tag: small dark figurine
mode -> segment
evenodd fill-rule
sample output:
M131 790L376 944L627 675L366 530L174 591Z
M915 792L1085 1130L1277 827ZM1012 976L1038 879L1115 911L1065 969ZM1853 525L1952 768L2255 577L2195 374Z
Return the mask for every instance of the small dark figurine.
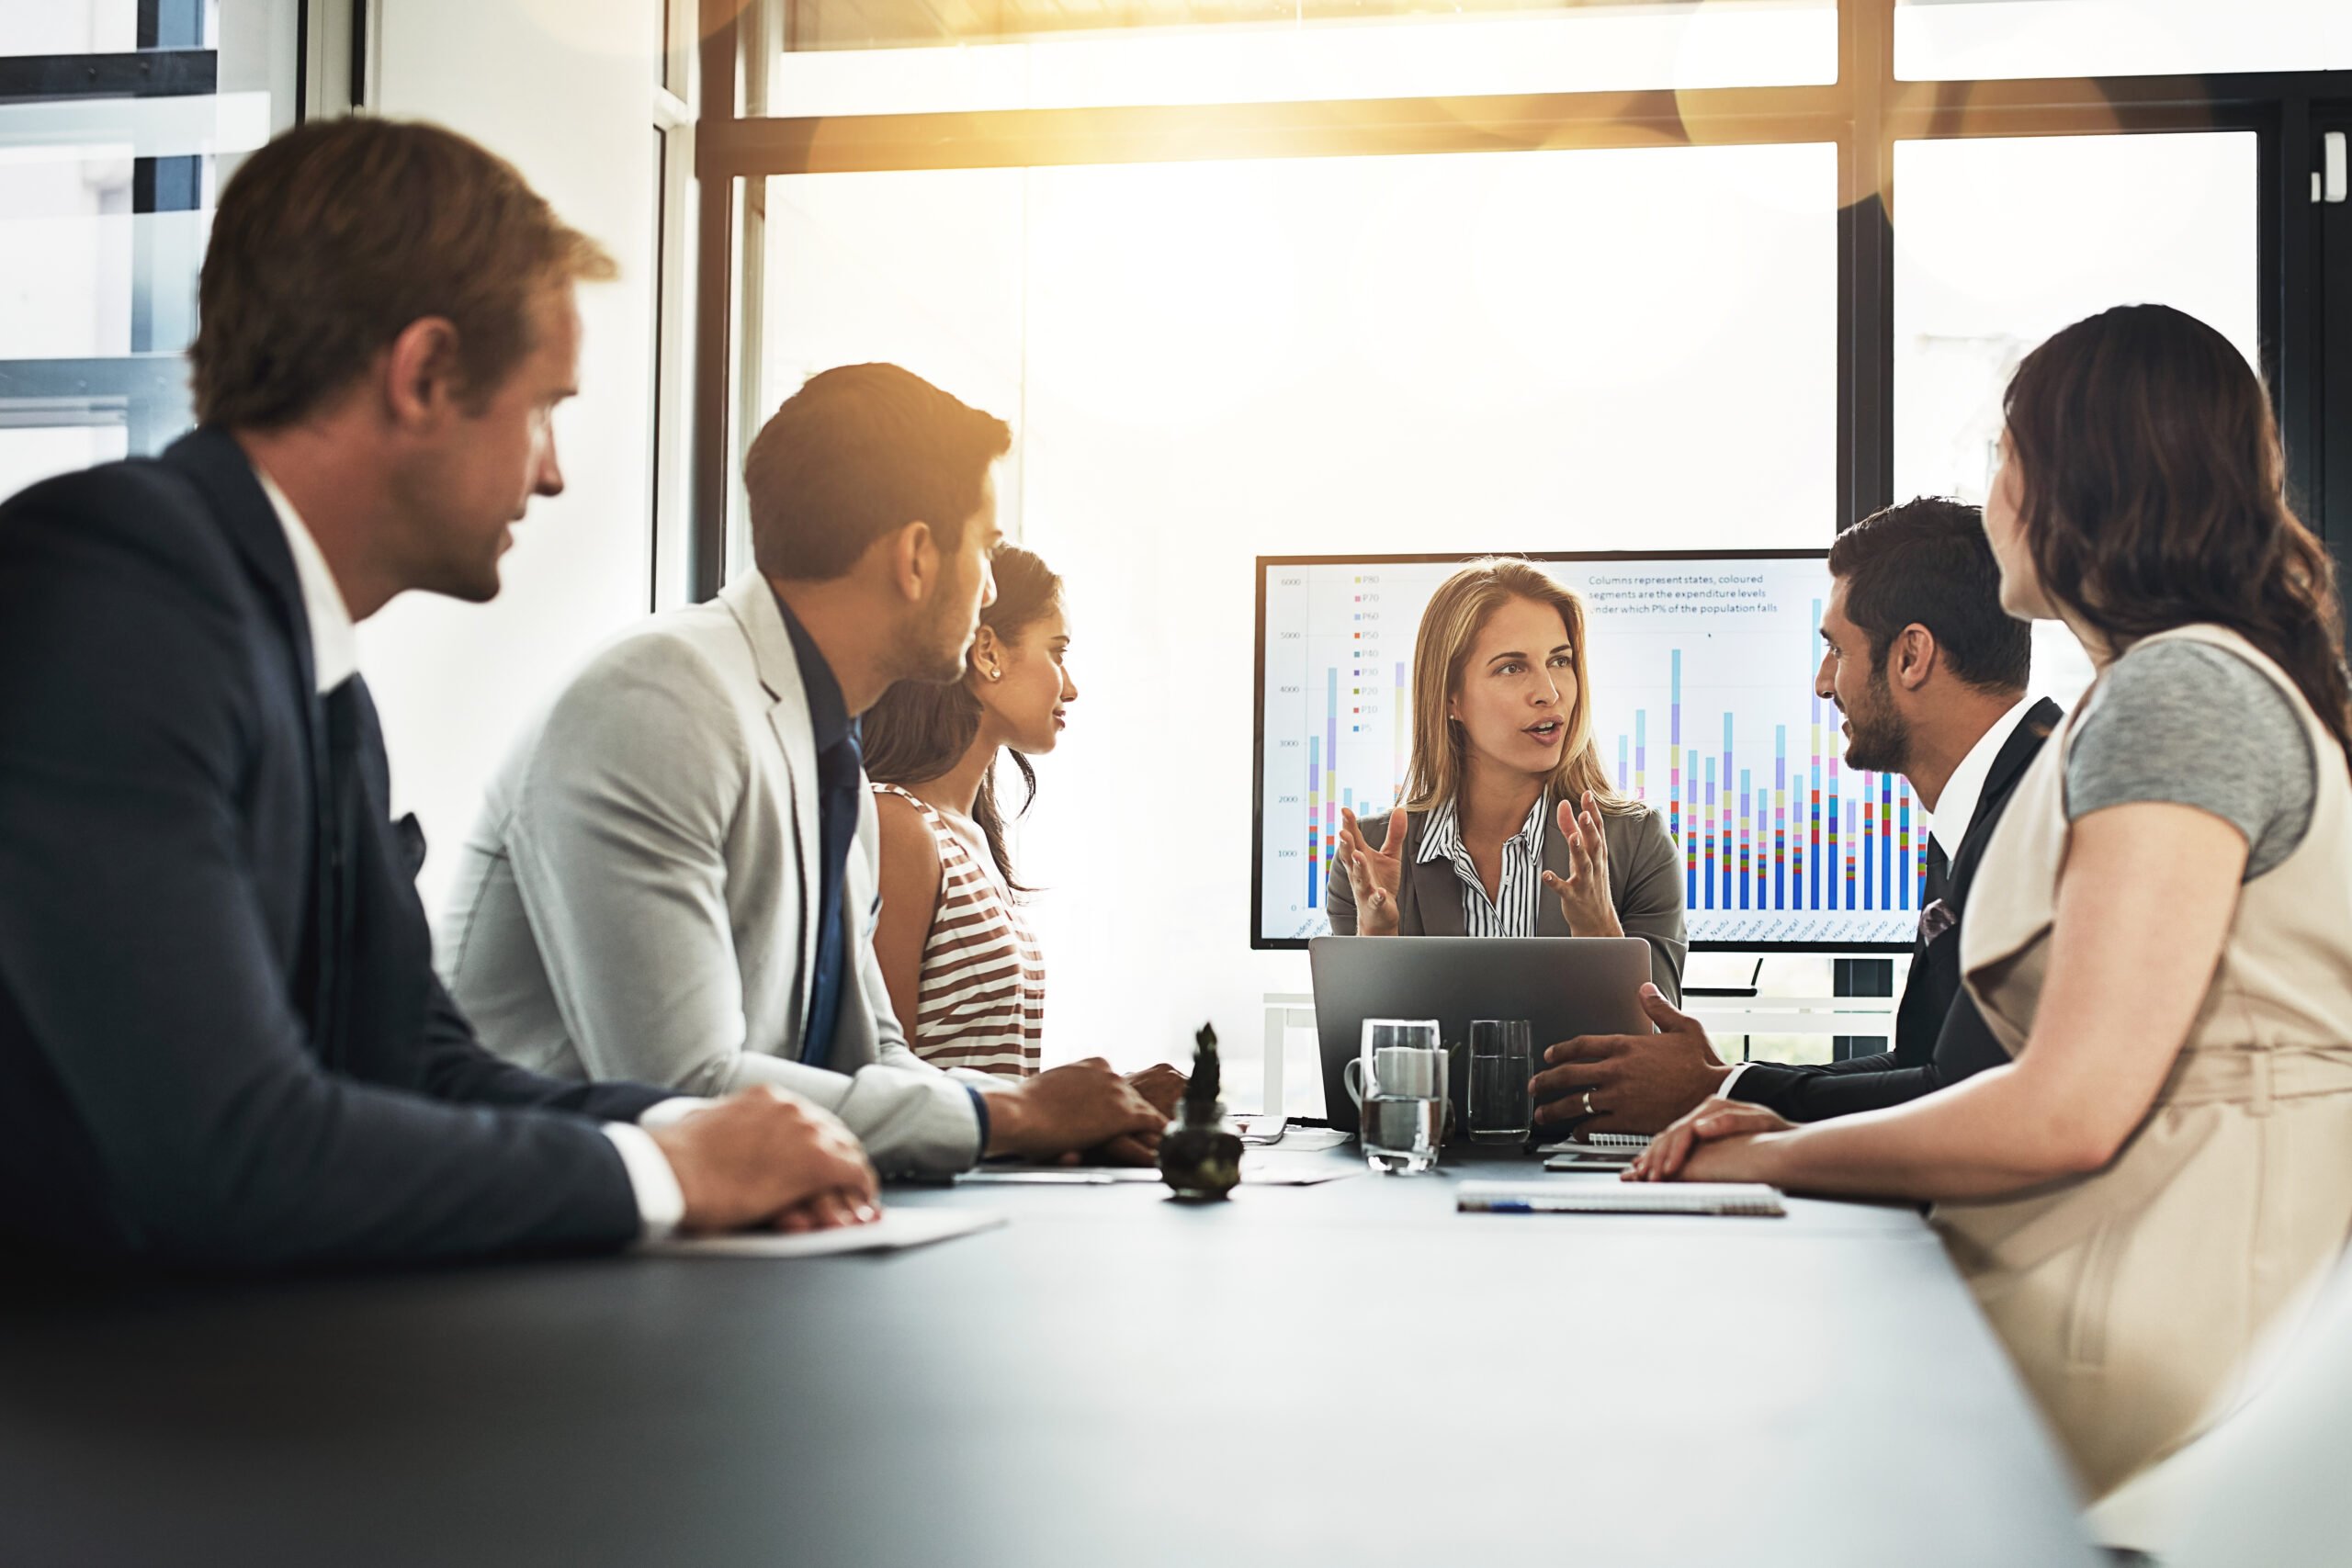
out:
M1159 1148L1159 1166L1164 1179L1178 1199L1200 1201L1225 1199L1240 1179L1241 1140L1225 1121L1225 1108L1220 1100L1221 1071L1216 1038L1212 1027L1204 1023L1196 1035L1196 1051L1191 1077L1176 1116L1166 1130Z

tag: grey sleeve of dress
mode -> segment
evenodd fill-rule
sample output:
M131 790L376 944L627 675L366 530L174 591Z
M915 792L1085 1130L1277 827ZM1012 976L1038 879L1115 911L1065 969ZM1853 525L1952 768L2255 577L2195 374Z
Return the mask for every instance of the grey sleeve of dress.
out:
M2066 802L2070 821L2113 806L2151 801L2186 805L2217 816L2238 829L2249 845L2248 882L2283 863L2308 832L2316 795L2316 764L2307 730L2294 704L2267 675L2235 653L2200 642L2167 641L2130 650L2114 663L2090 698L2066 759Z
M1682 972L1688 951L1682 856L1658 812L1645 807L1636 814L1605 819L1604 829L1611 861L1611 897L1624 932L1650 942L1652 978L1671 1003L1680 1006Z

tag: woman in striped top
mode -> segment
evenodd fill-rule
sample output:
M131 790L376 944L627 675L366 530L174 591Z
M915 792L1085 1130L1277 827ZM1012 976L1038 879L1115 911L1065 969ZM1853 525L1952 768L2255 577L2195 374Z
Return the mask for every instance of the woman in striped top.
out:
M947 686L902 682L865 716L862 742L867 773L874 782L880 826L882 905L875 943L895 1009L916 1053L944 1067L964 1067L1019 1077L1038 1072L1045 994L1045 962L1021 909L1024 889L1013 872L994 778L1001 751L1009 753L1032 800L1036 787L1030 756L1054 750L1078 690L1067 666L1070 637L1060 581L1034 553L1006 546L993 558L997 597L984 609L962 681ZM1129 1082L1162 1111L1171 1111L1185 1078L1163 1065L1130 1076Z

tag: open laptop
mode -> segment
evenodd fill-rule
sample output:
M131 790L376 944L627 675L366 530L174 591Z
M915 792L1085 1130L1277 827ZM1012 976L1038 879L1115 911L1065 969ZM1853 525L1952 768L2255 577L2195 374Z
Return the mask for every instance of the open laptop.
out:
M1650 945L1640 938L1323 937L1308 943L1327 1116L1331 1126L1352 1134L1359 1130L1359 1114L1343 1084L1344 1066L1358 1056L1364 1018L1437 1019L1448 1043L1464 1040L1472 1019L1528 1019L1538 1071L1548 1045L1584 1033L1651 1033L1637 992L1650 977Z

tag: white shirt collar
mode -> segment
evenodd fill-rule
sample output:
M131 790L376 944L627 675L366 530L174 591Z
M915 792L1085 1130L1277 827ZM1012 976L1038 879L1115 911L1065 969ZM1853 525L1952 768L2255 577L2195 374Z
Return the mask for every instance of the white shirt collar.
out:
M340 590L314 538L287 496L266 472L256 467L254 471L279 520L294 562L311 637L316 689L321 694L331 691L356 674L358 667L356 629Z
M1462 849L1456 804L1449 800L1431 812L1416 861L1422 863L1458 859ZM1549 795L1547 791L1539 795L1525 822L1511 842L1540 842Z
M1949 858L1955 855L1974 816L1994 761L2032 703L2030 696L2022 699L1994 722L1953 771L1929 818L1929 833Z

